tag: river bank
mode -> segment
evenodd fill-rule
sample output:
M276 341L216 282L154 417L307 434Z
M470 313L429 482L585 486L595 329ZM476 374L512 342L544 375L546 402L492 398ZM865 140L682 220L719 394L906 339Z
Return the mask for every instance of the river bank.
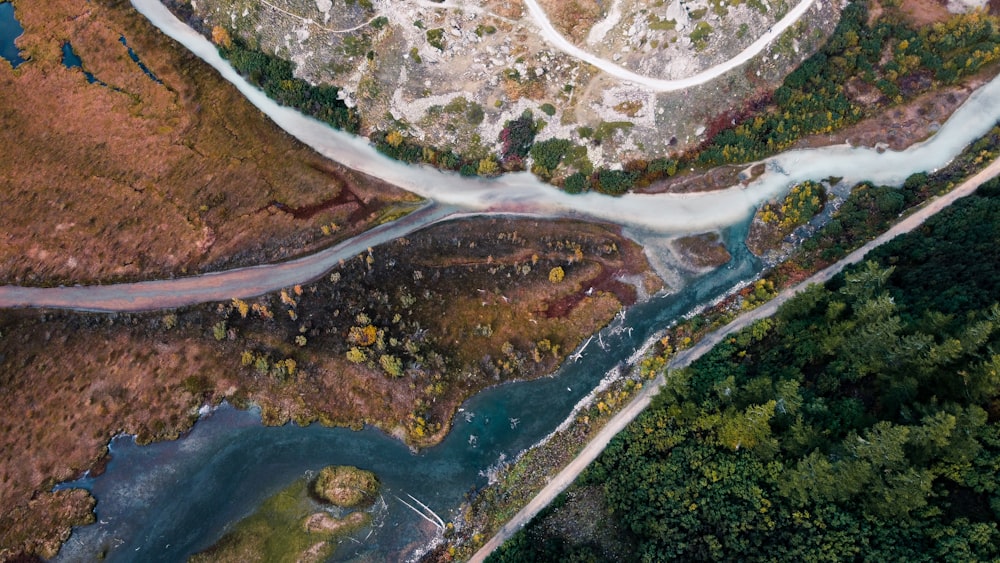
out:
M903 233L912 231L951 203L974 192L978 186L1000 174L1000 162L996 158L999 146L995 129L990 137L971 147L945 170L906 187L922 195L909 201L907 210L897 216L890 210L870 210L887 222L904 217L871 241L857 240L861 247L834 264L816 258L832 248L840 255L846 254L840 242L821 232L812 248L798 250L775 268L764 272L763 283L754 286L768 288L764 295L753 296L753 287L734 292L695 315L686 316L648 342L652 352L610 388L576 410L556 432L506 466L498 468L489 486L478 492L464 509L467 527L422 560L435 561L469 558L480 562L560 495L609 442L612 434L604 426L614 420L616 432L641 411L669 376L669 370L684 368L727 337L758 320L773 315L782 304L812 283L826 283L846 266L860 262L867 252ZM603 512L603 492L575 486L568 498L562 497L563 516L552 518L549 512L547 526L555 526L564 537L576 537L579 543L596 540L605 550L615 551L614 535L620 533L613 522L591 522L585 525L573 519L573 514L588 507ZM580 536L579 526L590 529L593 533ZM494 537L480 549L483 541L493 533ZM849 199L853 206L857 193Z
M88 314L45 310L5 310L0 313L0 354L3 358L6 407L0 417L6 449L24 452L19 464L0 467L2 503L12 508L0 517L0 546L27 551L65 534L73 520L44 524L69 501L88 513L90 504L76 493L49 492L54 483L70 479L105 461L107 439L121 433L136 435L139 443L176 438L192 426L201 406L227 400L240 406L259 405L264 422L272 425L320 423L355 428L370 424L416 447L438 443L452 424L452 415L462 400L484 388L515 379L530 379L549 373L582 341L612 319L618 311L662 287L645 262L641 249L608 226L505 217L461 219L442 223L378 246L362 246L314 283L293 284L259 298L232 299L200 306L143 313Z
M359 234L418 198L380 180L327 160L291 137L251 107L237 90L157 31L127 4L106 2L89 5L57 0L50 2L15 2L14 10L25 31L17 41L27 61L14 69L0 60L0 107L5 115L0 139L7 148L0 162L6 204L0 208L0 221L4 226L4 244L0 245L0 284L47 286L166 278L282 260L308 253ZM85 68L68 68L63 62L63 49L69 37ZM157 74L155 82L130 58L129 49ZM113 88L87 82L83 69Z

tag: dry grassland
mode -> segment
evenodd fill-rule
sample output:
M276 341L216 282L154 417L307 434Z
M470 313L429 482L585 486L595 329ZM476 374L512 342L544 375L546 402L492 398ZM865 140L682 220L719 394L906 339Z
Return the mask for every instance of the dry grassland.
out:
M4 148L0 176L4 204L0 207L0 282L35 285L154 278L282 259L362 230L386 203L411 198L408 194L323 159L276 127L213 71L155 30L121 0L21 2L15 2L15 14L26 31L17 43L28 62L13 70L3 61L0 68L0 143ZM88 82L80 68L68 69L62 63L62 45L68 41L82 60L84 69L109 86ZM152 80L130 58L121 36L162 83ZM332 222L340 226L336 236L324 236L320 228Z

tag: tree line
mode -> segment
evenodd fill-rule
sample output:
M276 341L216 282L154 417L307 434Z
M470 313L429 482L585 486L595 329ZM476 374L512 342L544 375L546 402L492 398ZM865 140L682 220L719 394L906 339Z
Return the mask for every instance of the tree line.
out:
M867 2L856 0L844 8L837 27L825 46L791 73L774 93L770 111L749 116L736 125L718 132L697 154L696 163L706 165L752 161L787 148L804 135L827 133L854 123L871 114L872 110L909 99L936 86L954 84L1000 58L1000 29L996 18L981 12L953 16L943 23L916 29L894 18L883 16L870 26ZM875 99L875 103L864 103L867 98Z
M1000 554L1000 356L1000 313L996 247L1000 233L1000 182L995 180L932 219L923 228L887 244L862 263L823 286L814 286L782 307L774 317L760 321L728 339L688 368L671 373L652 406L618 436L575 486L599 489L606 512L597 517L616 521L628 560L857 560L956 561L995 560ZM504 546L492 561L606 560L608 547L597 540L573 541L544 522L561 508L556 504Z
M294 76L294 63L252 48L240 37L230 37L226 34L229 41L219 45L219 51L244 78L265 92L268 97L283 105L295 108L338 129L355 134L360 131L360 117L354 109L348 107L339 95L339 88L327 85L313 85L302 79Z

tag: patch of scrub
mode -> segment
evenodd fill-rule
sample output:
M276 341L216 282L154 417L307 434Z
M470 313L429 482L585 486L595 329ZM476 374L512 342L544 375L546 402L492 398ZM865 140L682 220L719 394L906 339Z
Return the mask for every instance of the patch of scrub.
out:
M379 487L379 483L374 473L349 466L327 466L322 469L313 484L312 491L321 500L342 508L351 508L373 503Z
M15 40L23 34L23 29L14 14L14 8L12 3L0 3L0 55L10 63L14 69L27 60L22 58L19 50L15 44Z

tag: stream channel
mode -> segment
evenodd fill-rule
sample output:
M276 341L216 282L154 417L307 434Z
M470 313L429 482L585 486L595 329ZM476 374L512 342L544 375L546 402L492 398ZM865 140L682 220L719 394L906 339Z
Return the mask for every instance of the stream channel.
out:
M767 173L744 189L732 188L719 196L669 197L634 196L612 199L597 195L569 196L522 175L509 175L495 182L473 181L386 161L361 141L348 139L264 98L212 57L219 57L200 36L173 23L157 0L133 0L133 4L159 27L217 68L278 124L324 154L444 203L484 211L527 211L555 215L580 214L662 232L693 232L713 225L730 224L723 233L734 259L727 265L688 282L682 290L634 306L591 341L578 362L568 361L551 377L492 388L466 401L444 443L415 454L396 439L370 428L359 431L317 426L263 427L258 414L224 406L205 416L183 439L139 447L131 437L118 437L111 442L111 459L104 474L59 486L88 488L97 499L97 524L76 529L57 559L64 561L92 560L105 551L107 561L178 561L213 544L231 525L301 475L329 464L350 464L376 472L382 483L383 503L376 504L374 530L343 541L334 556L336 560L384 561L411 558L436 535L437 530L397 499L412 495L449 521L467 493L487 482L486 470L544 438L569 416L574 406L610 373L624 366L652 335L675 319L758 274L760 266L743 245L752 205L778 194L796 181L834 176L899 185L911 173L941 167L971 141L987 132L1000 116L1000 78L978 90L929 141L898 153L840 146L810 151L789 151L768 160Z
M264 427L257 412L247 412L224 406L199 421L190 433L177 441L138 446L130 436L117 437L111 444L111 460L100 478L87 477L60 487L86 487L97 499L98 524L76 529L57 560L92 560L98 552L108 549L107 561L178 561L213 544L233 521L249 514L265 499L305 473L330 464L354 465L377 473L386 507L375 510L375 532L360 544L346 539L335 554L336 560L362 559L376 561L404 559L432 539L437 530L395 498L412 495L449 521L468 492L487 483L486 469L543 439L570 415L575 405L614 370L623 369L628 360L654 332L695 307L718 296L759 272L759 263L744 247L747 221L724 231L728 248L734 249L732 262L697 279L677 293L657 296L630 309L623 318L616 319L586 346L579 361L567 361L552 377L500 386L482 392L465 403L446 439L439 445L414 454L398 440L370 427L361 431L317 426ZM356 539L360 541L369 533L364 529Z

